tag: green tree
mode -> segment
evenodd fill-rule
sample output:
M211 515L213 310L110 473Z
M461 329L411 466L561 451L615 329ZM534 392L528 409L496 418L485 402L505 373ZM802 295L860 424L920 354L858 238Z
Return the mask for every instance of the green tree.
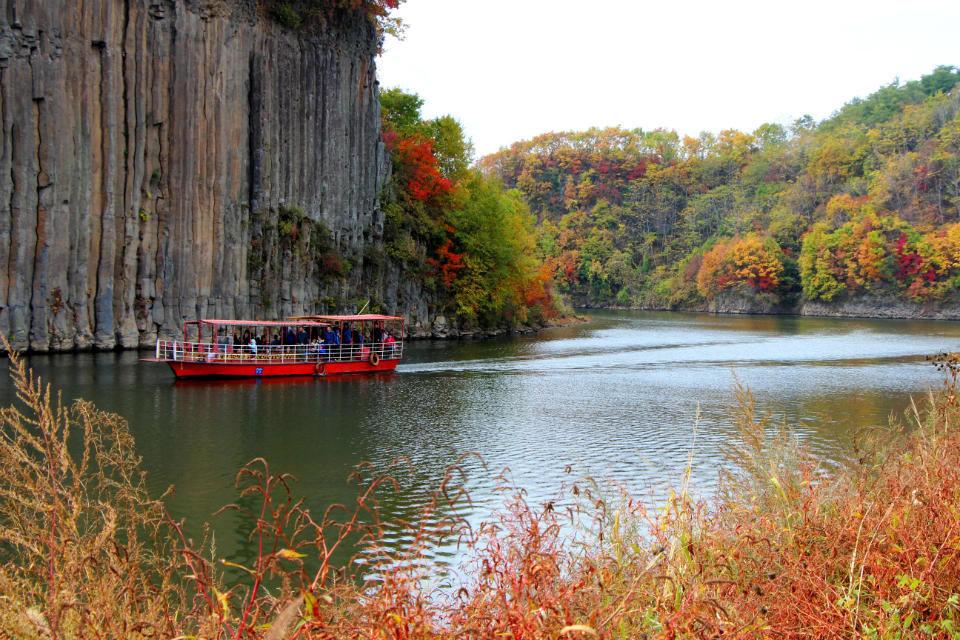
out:
M421 109L424 103L423 99L413 93L407 93L398 88L391 88L380 92L381 117L385 126L394 132L405 135L413 135L418 134L423 135L425 131L421 121Z
M450 212L450 222L455 230L456 247L463 252L465 267L458 276L454 292L457 313L464 318L489 325L506 312L516 313L522 305L521 293L526 282L535 278L539 262L535 256L536 243L533 218L519 191L504 191L499 181L475 171L470 173L462 186L465 194L460 207Z
M461 123L451 116L447 115L425 122L426 135L434 141L434 153L438 160L441 173L447 178L455 181L465 178L473 158L473 147L471 142L466 138Z

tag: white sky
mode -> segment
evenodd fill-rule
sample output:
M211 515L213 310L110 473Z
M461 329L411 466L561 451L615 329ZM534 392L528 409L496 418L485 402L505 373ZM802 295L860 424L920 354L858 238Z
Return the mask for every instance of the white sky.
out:
M546 131L575 130L604 126L676 129L681 135L732 128L750 131L767 121L789 123L806 112L821 120L854 96L863 96L896 79L913 80L940 64L960 65L960 0L811 0L787 3L782 0L651 1L579 0L406 0L398 13L408 26L405 42L389 39L378 65L381 85L416 92L425 100L424 116L451 114L461 121L479 156Z

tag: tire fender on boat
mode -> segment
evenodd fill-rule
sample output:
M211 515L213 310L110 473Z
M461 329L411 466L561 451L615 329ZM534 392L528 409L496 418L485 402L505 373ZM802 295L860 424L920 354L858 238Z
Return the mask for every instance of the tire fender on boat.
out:
M315 373L316 375L321 376L325 375L325 364L323 363L318 363L315 367Z
M378 354L374 352L370 354L369 361L370 365L375 367L379 364L380 360L380 358Z

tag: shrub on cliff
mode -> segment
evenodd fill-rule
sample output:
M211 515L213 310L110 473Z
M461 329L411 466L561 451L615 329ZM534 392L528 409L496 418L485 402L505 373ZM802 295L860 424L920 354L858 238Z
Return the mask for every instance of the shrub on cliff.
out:
M297 10L293 8L289 2L283 2L270 8L270 15L280 24L290 29L298 29L303 23L303 18Z
M259 0L275 21L289 29L299 29L305 25L328 21L334 18L338 12L358 13L367 17L375 23L380 40L386 34L398 36L402 34L403 26L399 19L391 16L391 12L399 7L402 0Z

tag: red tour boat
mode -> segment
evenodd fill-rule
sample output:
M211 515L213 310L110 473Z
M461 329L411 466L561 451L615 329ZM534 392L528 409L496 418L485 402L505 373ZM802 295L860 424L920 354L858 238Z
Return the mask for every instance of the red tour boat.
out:
M312 376L393 371L402 357L404 322L401 317L372 314L358 315L319 315L294 317L283 321L258 321L213 319L184 322L183 340L157 340L155 357L145 359L152 362L167 362L177 378L200 377L247 377ZM196 341L191 341L191 329L195 329Z

